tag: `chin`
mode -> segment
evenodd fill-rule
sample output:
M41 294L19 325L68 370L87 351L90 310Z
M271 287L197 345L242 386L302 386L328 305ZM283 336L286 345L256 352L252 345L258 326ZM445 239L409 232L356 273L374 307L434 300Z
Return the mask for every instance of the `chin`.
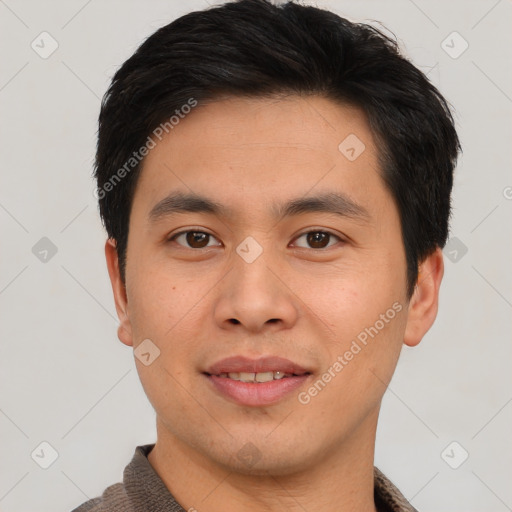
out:
M258 476L289 476L303 471L322 458L320 454L322 450L320 446L316 451L311 445L304 449L304 442L298 440L294 443L289 440L280 439L273 443L269 443L267 438L268 432L260 438L253 436L249 438L254 440L254 444L250 441L240 441L231 439L228 445L224 446L224 451L209 452L208 456L227 471L245 475ZM233 450L233 445L240 445L239 449ZM223 447L217 445L217 449Z

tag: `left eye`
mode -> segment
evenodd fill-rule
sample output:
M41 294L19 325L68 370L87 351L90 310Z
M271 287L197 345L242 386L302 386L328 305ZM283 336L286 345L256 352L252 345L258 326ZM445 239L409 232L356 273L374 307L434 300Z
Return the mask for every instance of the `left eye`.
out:
M331 238L335 238L340 242L341 238L329 232L323 231L310 231L299 236L296 240L300 240L301 238L306 237L306 242L311 248L316 249L324 249L334 244L330 244ZM303 246L299 245L299 247L305 247Z
M170 238L171 241L177 240L181 239L185 241L189 248L195 249L199 249L210 246L209 243L210 238L215 238L210 234L205 232L197 231L186 231L177 234Z

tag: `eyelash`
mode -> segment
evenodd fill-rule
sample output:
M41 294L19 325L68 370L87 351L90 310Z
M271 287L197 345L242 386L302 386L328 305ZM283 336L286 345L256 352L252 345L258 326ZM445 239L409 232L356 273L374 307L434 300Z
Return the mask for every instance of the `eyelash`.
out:
M337 238L341 242L345 242L341 237L330 231L322 229L311 229L313 230L306 231L298 235L294 240L296 240L302 237L311 233L322 233ZM187 234L192 232L197 233L204 234L214 238L216 237L214 235L205 231L189 229L177 233L168 238L169 242L175 241L175 239L181 235ZM199 251L202 249L207 249L213 246L206 246L202 248L196 248L181 246L186 249L190 249L195 251ZM310 249L318 251L325 251L333 246L328 246L320 249L310 248ZM304 249L304 247L299 247L300 249Z

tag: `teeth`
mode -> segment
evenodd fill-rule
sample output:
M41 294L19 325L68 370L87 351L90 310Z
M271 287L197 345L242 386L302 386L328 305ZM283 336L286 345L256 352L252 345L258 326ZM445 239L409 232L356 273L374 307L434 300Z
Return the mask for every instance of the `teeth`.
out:
M273 372L264 372L254 373L244 372L236 373L238 372L222 373L218 377L231 378L229 379L245 382L256 382L260 383L269 382L273 380L278 380L287 377L292 376L292 374L286 374L280 371Z
M239 380L243 382L254 382L256 373L250 373L240 372L239 375Z
M256 382L267 382L272 381L274 377L273 372L265 372L261 373L257 373L255 377Z

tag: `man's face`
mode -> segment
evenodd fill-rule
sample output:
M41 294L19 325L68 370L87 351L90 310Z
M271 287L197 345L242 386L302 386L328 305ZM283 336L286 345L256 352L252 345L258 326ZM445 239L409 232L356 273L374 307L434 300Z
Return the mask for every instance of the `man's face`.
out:
M382 179L374 140L363 112L320 97L291 97L284 99L228 99L198 107L172 130L147 156L134 196L130 219L126 274L127 316L119 329L122 341L135 347L148 338L161 352L148 367L136 358L140 379L159 419L159 436L172 443L193 448L198 456L229 469L283 474L316 463L374 435L380 401L397 362L407 321L406 264L398 211ZM175 193L199 195L225 208L224 213L173 211L161 201ZM347 200L336 203L338 213L313 207L285 209L289 202L336 194ZM239 380L262 380L271 382L243 382Z

